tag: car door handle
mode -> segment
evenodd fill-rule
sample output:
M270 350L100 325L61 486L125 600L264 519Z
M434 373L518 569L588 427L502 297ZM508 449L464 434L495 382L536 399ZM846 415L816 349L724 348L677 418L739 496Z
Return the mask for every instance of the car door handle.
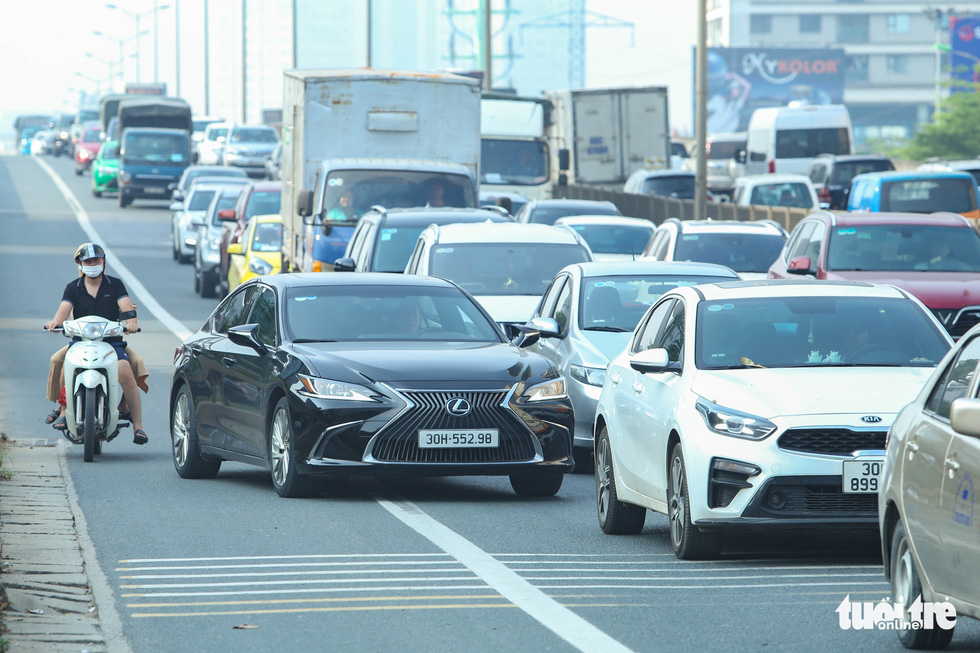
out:
M222 359L223 364L227 367L233 367L237 363L237 359L233 357L228 356L224 356Z
M635 392L639 393L643 391L644 386L643 385L640 381L637 381L632 384L632 388Z
M947 469L950 480L954 478L956 473L960 469L960 464L956 461L949 459L944 460L944 465Z
M908 450L913 453L914 453L918 452L920 448L918 444L914 442L909 442L907 445Z
M618 384L621 380L621 376L617 373L613 373L610 377L610 381L614 384Z

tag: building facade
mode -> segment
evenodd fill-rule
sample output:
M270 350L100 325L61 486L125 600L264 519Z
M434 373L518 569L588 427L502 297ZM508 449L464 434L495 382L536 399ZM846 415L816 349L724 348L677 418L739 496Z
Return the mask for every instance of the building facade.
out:
M856 144L860 145L877 140L899 140L910 137L920 125L930 121L937 102L949 94L948 44L949 40L948 19L951 14L980 13L980 0L968 0L941 4L912 0L840 0L820 3L807 0L708 0L707 35L708 47L743 47L842 48L845 52L845 80L843 101L851 115Z

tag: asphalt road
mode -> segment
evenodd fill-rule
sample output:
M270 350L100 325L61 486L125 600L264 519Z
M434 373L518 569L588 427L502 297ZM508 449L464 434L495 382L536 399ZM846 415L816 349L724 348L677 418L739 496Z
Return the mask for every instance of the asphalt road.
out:
M143 400L147 447L132 445L130 429L108 444L95 464L83 464L81 446L70 450L70 470L101 565L113 593L124 631L134 651L338 650L351 651L747 651L751 650L900 651L894 632L841 630L835 608L848 594L853 601L875 601L887 596L876 534L788 534L738 538L718 562L679 562L671 553L665 518L650 512L642 535L605 536L596 524L592 475L570 475L557 497L545 500L517 498L505 478L423 479L324 483L313 499L287 500L276 497L266 471L226 462L216 480L184 481L175 474L170 456L167 411L169 376L178 331L195 331L218 302L199 298L193 291L193 268L171 260L168 202L141 202L121 211L113 198L94 199L89 176L75 177L69 160L44 158L79 204L74 208L40 162L29 157L0 157L0 271L6 283L0 299L0 425L13 437L51 437L43 418L51 407L43 398L48 358L65 341L40 329L54 313L65 285L77 275L71 256L79 243L95 239L111 251L110 273L138 280L145 291L131 285L144 331L129 339L150 365L150 392ZM950 650L980 650L979 623L962 619Z

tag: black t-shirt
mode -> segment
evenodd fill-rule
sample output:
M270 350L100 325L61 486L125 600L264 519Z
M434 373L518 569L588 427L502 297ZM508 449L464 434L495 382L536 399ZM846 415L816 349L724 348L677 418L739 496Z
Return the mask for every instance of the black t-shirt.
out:
M63 294L62 300L71 303L73 307L72 314L75 319L92 315L98 316L109 320L118 321L120 313L118 302L121 298L128 297L128 292L120 279L104 274L95 298L85 288L84 277L80 277L67 285ZM106 338L107 342L113 340L123 340L119 338Z

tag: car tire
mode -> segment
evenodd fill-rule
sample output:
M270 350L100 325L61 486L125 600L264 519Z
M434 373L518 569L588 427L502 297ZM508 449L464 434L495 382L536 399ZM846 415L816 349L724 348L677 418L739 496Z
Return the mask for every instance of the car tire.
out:
M185 255L181 253L178 248L178 252L177 259L179 264L188 264L192 262L192 255Z
M510 482L513 489L517 495L525 497L550 497L556 495L562 486L563 480L563 475L557 474L550 474L543 476L510 475Z
M76 176L82 176L84 170L76 166L74 170Z
M309 495L310 479L298 472L294 447L294 437L286 398L282 397L276 404L270 424L269 433L269 447L270 473L274 488L280 497L289 498L299 498Z
M209 479L217 476L222 460L203 457L200 452L193 401L190 390L187 386L182 386L173 404L171 419L171 448L175 469L181 478L192 479Z
M132 201L130 197L124 192L120 191L118 194L118 202L119 208L126 208Z
M910 542L903 523L899 520L892 535L890 564L893 600L897 602L902 601L907 607L918 597L922 596L921 581L910 546ZM930 629L915 629L911 628L897 629L898 638L905 648L914 649L945 649L953 638L954 629L945 630L936 626Z
M615 535L632 535L641 532L645 521L646 509L640 506L619 501L616 489L612 453L608 431L604 426L595 445L595 455L594 470L596 485L596 502L599 525L604 533Z
M198 287L198 291L201 297L210 299L216 297L216 282L213 274L202 269L199 274Z
M180 255L179 248L176 231L172 233L172 259L179 262L181 257Z
M102 192L97 190L93 189L92 193L94 197L99 198L103 197L102 196Z
M686 469L681 443L677 443L671 453L667 476L668 512L671 543L676 556L681 559L712 559L717 557L720 552L723 538L721 533L713 532L705 533L692 523L690 517L690 502Z

